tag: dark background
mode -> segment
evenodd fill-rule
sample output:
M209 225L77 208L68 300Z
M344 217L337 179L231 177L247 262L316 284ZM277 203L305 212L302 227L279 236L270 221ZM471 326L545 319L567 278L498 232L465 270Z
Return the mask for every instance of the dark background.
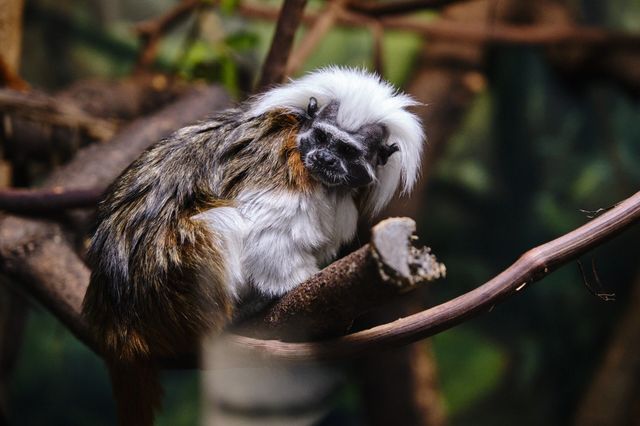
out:
M591 60L572 67L557 65L576 52L559 47L553 52L540 46L496 45L484 49L482 59L474 66L454 64L438 65L447 76L462 73L462 92L449 93L458 105L437 115L430 115L451 98L425 99L420 94L428 91L421 77L434 69L430 40L410 32L386 31L382 50L384 76L428 104L420 109L434 157L426 166L423 187L392 212L414 214L421 238L447 266L448 276L420 295L429 306L463 293L492 278L530 248L568 232L589 220L585 210L605 209L635 192L640 185L640 109L634 84L602 71L612 49L604 48ZM639 227L635 227L582 258L588 284L598 287L591 271L593 260L604 290L616 293L616 302L604 302L589 292L574 261L487 313L432 338L427 349L435 354L439 392L448 423L456 425L529 425L574 423L581 412L595 409L592 401L602 401L602 410L614 410L609 424L637 424L640 412L640 369L632 362L609 365L604 362L608 353L640 353L640 310ZM175 4L171 1L27 0L24 16L24 37L20 75L34 87L53 94L80 79L97 78L121 79L131 74L140 47L131 26L137 21L159 15ZM17 364L9 382L7 396L10 425L112 425L113 409L107 377L100 359L72 337L45 309L32 304ZM152 68L191 81L198 78L221 83L239 100L252 85L271 39L274 24L242 17L235 2L226 0L220 8L205 10L185 20L164 37ZM330 31L305 64L306 71L328 63L372 67L373 42L368 28L339 28ZM640 32L640 0L585 1L566 2L577 22L610 30ZM159 425L194 425L199 421L198 373L172 372L165 375L168 393ZM361 424L365 402L356 378L338 398L332 424ZM34 185L53 167L64 162L63 158L47 163L23 160L15 179L17 185ZM519 24L519 16L500 15L499 7L490 22L505 20ZM439 11L417 13L416 18L426 22L440 18ZM625 377L623 381L597 381L598 374ZM442 120L450 120L451 131L442 131ZM318 10L324 2L316 1L307 7ZM623 394L616 406L609 397ZM478 14L476 23L487 18Z

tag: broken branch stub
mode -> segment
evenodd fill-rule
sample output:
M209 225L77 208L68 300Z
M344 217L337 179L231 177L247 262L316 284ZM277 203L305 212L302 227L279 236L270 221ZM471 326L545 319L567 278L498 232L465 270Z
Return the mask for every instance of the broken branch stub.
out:
M397 285L400 290L409 290L416 286L445 277L447 269L443 263L439 263L429 247L415 247L411 242L418 239L414 234L416 230L415 222L411 219L399 217L383 220L372 229L371 245L373 258L376 260L381 278L384 282ZM405 242L401 241L405 237L409 239Z
M266 309L259 319L240 325L241 333L292 341L324 338L346 333L356 317L389 301L392 297L444 276L446 267L435 259L428 248L416 248L411 244L414 240L415 222L407 218L393 218L382 221L372 229L372 242L332 264L284 296L277 302Z

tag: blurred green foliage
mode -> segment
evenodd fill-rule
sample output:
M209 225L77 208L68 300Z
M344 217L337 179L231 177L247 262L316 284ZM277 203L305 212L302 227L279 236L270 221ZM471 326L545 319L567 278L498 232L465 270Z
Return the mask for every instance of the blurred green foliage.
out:
M488 88L476 97L459 131L452 137L432 174L418 228L425 240L448 266L448 280L435 284L428 305L447 299L481 284L513 262L521 252L585 223L587 219L580 209L594 210L611 205L638 189L640 182L640 105L616 86L597 82L584 85L564 79L547 66L540 50L533 48L495 48L489 56ZM607 289L617 292L619 303L604 303L589 294L575 265L566 266L478 319L434 337L433 341L445 403L452 424L469 425L519 424L524 425L569 423L625 305L625 299L637 271L639 229L634 229L584 257L587 264L593 256ZM131 71L137 52L137 42L131 29L132 20L154 17L174 3L168 1L120 4L120 13L109 8L107 2L36 0L27 2L23 75L33 84L53 91L78 78L93 76L121 77ZM106 374L99 359L75 340L49 315L37 309L30 317L19 363L10 387L11 425L99 425L113 424L113 408ZM247 21L235 15L236 0L224 1L220 14L203 10L170 33L162 42L155 67L192 79L220 82L238 98L248 91L270 43L273 24ZM335 29L328 34L301 72L330 64L371 67L372 37L367 29ZM195 372L171 372L164 377L168 390L161 425L197 425L199 399ZM389 32L384 39L384 76L399 86L407 82L415 70L415 59L424 41L411 34ZM640 1L618 0L607 2L585 1L575 2L589 23L640 31ZM357 416L357 387L348 387L340 404ZM317 8L321 2L313 1L309 7Z
M11 378L8 405L10 409L9 425L92 426L115 425L115 407L112 400L108 377L101 359L78 341L48 313L40 309L30 311L25 334L25 338L18 363ZM169 391L164 401L164 410L157 420L157 426L193 425L197 424L199 409L198 376L196 371L171 371L163 373L162 382Z

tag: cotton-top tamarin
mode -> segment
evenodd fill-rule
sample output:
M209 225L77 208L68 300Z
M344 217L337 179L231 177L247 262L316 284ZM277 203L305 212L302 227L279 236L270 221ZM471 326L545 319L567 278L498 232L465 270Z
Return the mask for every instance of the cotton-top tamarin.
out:
M161 392L155 360L196 352L204 335L221 330L232 316L236 302L249 290L268 297L279 297L311 276L335 257L340 246L354 238L359 215L376 215L390 200L398 188L408 193L416 181L424 137L420 121L406 109L417 103L376 76L360 70L333 67L320 70L266 92L199 123L181 129L147 149L113 184L99 207L97 227L90 246L91 279L82 311L104 354L111 375L120 426L152 426L154 411L160 406Z

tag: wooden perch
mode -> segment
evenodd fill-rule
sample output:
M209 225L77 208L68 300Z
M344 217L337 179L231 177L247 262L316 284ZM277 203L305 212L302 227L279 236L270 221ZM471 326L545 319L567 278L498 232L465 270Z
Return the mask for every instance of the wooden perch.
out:
M264 312L257 321L253 321L250 325L259 327L258 334L261 338L276 337L282 340L310 340L343 334L348 331L354 319L371 309L387 302L395 296L445 275L445 266L437 262L428 248L417 249L411 243L415 229L415 222L408 218L392 218L381 222L373 228L371 243L333 263L301 285L292 290Z

